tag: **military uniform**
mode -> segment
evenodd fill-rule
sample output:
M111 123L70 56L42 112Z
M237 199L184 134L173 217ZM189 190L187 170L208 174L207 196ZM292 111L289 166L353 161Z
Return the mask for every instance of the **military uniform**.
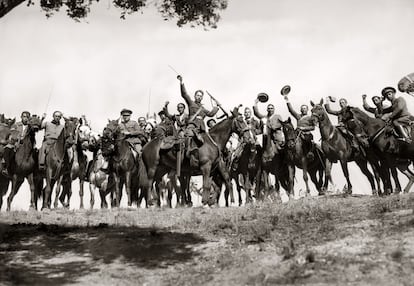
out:
M184 83L181 83L181 95L184 99L188 105L189 115L188 124L186 130L186 135L192 137L196 136L199 141L203 142L202 137L198 134L206 132L206 127L204 121L205 116L212 117L218 112L219 108L216 106L210 111L203 107L202 103L198 103L191 99L187 92L185 88Z
M313 151L313 147L314 145L312 141L313 139L313 134L311 133L315 128L314 120L313 120L311 116L298 113L294 110L290 102L287 102L287 104L288 110L293 117L297 120L297 127L301 132L301 138L305 141L306 145L305 153L311 156L313 156L309 153Z
M136 121L130 120L127 122L120 121L119 125L121 132L129 132L131 136L125 139L140 155L142 148L142 143L143 143L141 139L145 139L145 133ZM141 138L138 137L141 136Z
M270 136L272 135L272 131L274 132L274 136L273 140L274 140L276 144L278 149L280 149L284 144L284 136L282 130L282 126L280 122L281 120L282 122L282 118L281 116L277 114L267 115L261 114L258 109L257 105L256 103L253 107L253 109L254 115L260 119L267 118L265 132L265 136Z
M47 122L43 121L41 125L41 129L45 129L44 139L42 143L42 145L39 151L39 164L40 166L44 166L45 162L45 157L48 152L50 148L57 140L59 136L64 128L64 125L60 124L60 122L51 121L53 122Z

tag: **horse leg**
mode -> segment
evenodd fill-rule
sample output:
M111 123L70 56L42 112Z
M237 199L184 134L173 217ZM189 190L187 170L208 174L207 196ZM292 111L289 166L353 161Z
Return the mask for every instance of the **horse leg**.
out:
M233 190L231 181L230 176L227 170L226 165L223 159L221 157L219 160L218 169L224 180L225 185L226 189L226 192L231 194L232 192L233 194ZM233 200L230 201L233 203L234 203L234 197Z
M307 162L306 158L302 158L303 174L303 179L305 183L306 190L306 194L305 196L311 195L310 194L310 190L308 182L308 175Z
M19 178L17 174L13 174L12 179L12 186L11 191L8 197L7 202L7 211L10 211L11 207L11 203L13 199L17 192L18 188L18 182Z
M356 164L358 165L362 172L367 178L368 179L371 186L372 193L373 195L376 191L375 186L375 182L374 177L370 171L369 170L367 165L367 161L363 160L355 160Z
M349 172L348 168L347 161L345 161L341 160L340 162L343 173L346 179L347 184L346 191L347 194L352 194L352 185L349 178Z
M318 180L317 175L318 170L316 169L312 169L308 171L310 176L311 180L317 189L318 193L318 195L323 195L322 188L322 186L320 180Z
M210 162L201 166L200 169L203 176L203 184L202 203L204 205L209 204L210 202L211 183L210 176L211 164Z
M32 173L28 175L27 180L29 184L30 188L31 196L31 198L29 210L37 210L36 201L37 203L36 192L36 185L35 185L33 173Z
M83 209L84 207L83 197L84 195L83 182L81 179L80 182L79 194L80 200L80 207L78 208Z
M331 174L332 166L332 162L328 159L326 159L325 162L325 180L324 185L323 187L325 191L328 190L328 186L329 182L333 183Z
M406 175L409 180L409 181L404 189L404 193L409 193L410 190L414 182L414 173L410 170L408 166L405 169L400 167L399 168L400 171L405 175Z
M131 171L130 173L129 171L125 173L125 187L127 195L127 197L128 203L127 201L128 207L131 207L132 205L131 188Z
M56 186L56 190L54 204L54 208L58 208L58 201L60 193L60 191L62 183L63 176L60 176L58 180L57 181Z
M294 186L295 170L295 166L293 165L288 165L288 178L289 176L288 191L287 189L288 193L289 199L297 199L298 197L298 195L297 197L294 190Z
M398 176L397 169L395 167L391 167L390 172L391 170L391 174L394 180L395 185L395 189L394 191L396 194L401 193L401 189L402 190L400 182ZM404 173L403 171L400 172Z
M72 186L72 182L73 181L69 180L63 185L64 190L64 194L66 194L66 196L67 202L64 197L62 203L62 204L64 207L69 209L70 205L70 201L72 193L71 184ZM83 189L83 185L82 183L82 187Z
M46 173L46 185L43 197L42 211L44 209L50 209L51 192L53 188L54 183L52 179L52 170L49 168L47 168Z

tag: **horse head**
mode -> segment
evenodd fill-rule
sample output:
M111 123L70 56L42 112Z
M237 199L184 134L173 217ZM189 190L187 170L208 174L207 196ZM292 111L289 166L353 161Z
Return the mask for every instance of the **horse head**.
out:
M3 118L3 123L7 125L10 128L15 124L16 120L15 118L11 119L13 118L7 118L3 117L4 119Z
M289 116L288 119L285 121L281 121L279 120L282 126L282 130L284 134L285 140L285 141L287 148L292 149L296 147L296 143L297 133L291 121L291 119Z
M119 125L118 120L108 120L108 125L104 128L103 133L101 138L101 142L102 152L104 156L110 156L115 150L115 142L120 132L120 129Z
M29 119L28 126L31 131L36 132L40 130L41 126L41 122L42 122L40 117L36 115L32 115Z
M72 145L76 143L76 138L77 122L78 124L77 118L72 118L74 117L68 118L64 117L65 123L65 125L63 131L64 132L65 144L66 148L70 148Z
M311 115L312 119L316 122L320 122L324 120L326 116L326 113L323 107L323 98L322 100L321 98L320 103L316 104L312 102L314 101L310 101L310 103L312 107L311 111Z

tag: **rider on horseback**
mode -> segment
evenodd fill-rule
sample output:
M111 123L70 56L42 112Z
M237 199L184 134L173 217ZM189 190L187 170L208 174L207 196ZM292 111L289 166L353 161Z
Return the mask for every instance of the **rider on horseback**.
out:
M339 111L335 111L330 108L329 101L334 102L335 100L330 96L329 95L326 99L326 103L324 106L327 112L327 113L338 116L338 124L337 128L346 136L350 139L352 148L353 148L358 154L361 149L360 150L360 145L365 146L367 143L365 139L365 134L361 134L358 136L356 136L346 128L345 124L343 121L343 117L345 112L348 105L347 100L343 98L340 99L339 102L341 108Z
M168 106L169 102L167 101L164 106L163 110L166 116L167 117L175 123L175 128L177 132L178 137L183 138L184 136L184 131L187 124L188 116L188 115L185 111L185 106L182 102L177 104L177 108L178 114L173 114L175 115L170 114L168 110Z
M122 117L121 121L119 125L122 133L123 134L127 136L126 140L137 154L140 155L142 151L142 140L144 140L145 142L146 136L144 130L140 127L136 121L130 120L130 117L132 113L132 111L128 109L122 109L120 113Z
M311 131L315 130L315 123L311 116L308 114L309 108L306 104L301 105L300 110L300 114L295 111L292 106L287 95L283 95L285 100L289 111L292 116L297 120L297 129L300 130L301 136L305 143L306 149L307 147L306 153L308 158L313 158L314 154L314 150L315 144L313 141L313 136Z
M187 155L192 154L191 158L193 162L193 164L197 164L195 155L192 151L198 148L190 148L190 141L192 137L194 139L198 146L201 146L204 142L202 134L206 132L206 127L203 120L206 116L212 117L218 112L219 108L216 106L210 111L203 107L201 102L204 94L202 90L197 90L194 95L194 100L192 100L188 94L184 85L183 80L181 76L176 76L180 82L181 91L181 95L187 103L189 111L189 117L187 125L185 131L187 150Z
M411 143L411 139L405 128L409 128L408 127L411 122L411 119L412 115L408 111L405 99L402 97L395 98L396 89L392 87L387 87L382 90L382 95L392 103L392 106L388 107L383 110L384 114L389 113L391 114L387 120L388 122L392 121L398 132L400 136L402 136L401 140L407 143Z
M265 115L259 112L257 104L258 104L259 100L257 97L253 107L254 115L260 119L267 118L266 125L264 136L271 136L273 141L276 145L276 150L280 150L284 144L284 136L282 130L282 126L280 122L282 121L282 117L278 114L275 113L275 108L273 104L268 104L267 109L267 114ZM263 137L263 142L265 139Z
M15 124L11 126L11 131L16 130L19 135L18 138L13 138L10 133L8 139L8 143L9 144L5 145L3 156L4 162L3 160L2 174L7 177L9 176L9 171L10 163L13 159L16 149L17 148L19 143L25 136L28 129L28 125L30 116L30 112L26 111L21 112L21 120L20 122L16 122Z
M63 115L61 111L55 111L53 114L53 120L50 122L45 122L44 120L47 114L43 114L41 121L41 129L45 129L44 138L42 145L39 151L39 169L44 170L45 168L45 158L50 148L57 140L59 136L64 128L64 125L60 124L60 121Z
M373 96L372 98L373 104L374 102L375 107L371 107L366 101L366 94L362 95L363 103L363 107L366 111L374 114L375 118L379 118L382 119L384 115L384 110L383 101L386 100L382 97L378 96Z
M242 155L245 146L249 143L257 145L260 145L257 139L257 135L262 134L263 132L263 126L260 121L256 120L252 115L251 109L247 106L244 111L244 119L242 115L234 123L241 126L237 129L242 131L239 141L238 145L234 151L232 167L235 170L237 170L239 161Z

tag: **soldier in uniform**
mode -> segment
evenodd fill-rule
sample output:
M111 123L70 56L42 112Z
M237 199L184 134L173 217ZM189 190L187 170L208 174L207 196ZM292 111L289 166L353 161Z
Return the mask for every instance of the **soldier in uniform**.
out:
M171 120L172 120L175 125L175 128L177 132L177 134L179 138L183 138L184 136L184 131L187 124L188 119L188 115L185 111L185 104L181 103L177 103L177 109L178 113L176 114L170 114L168 110L168 106L169 102L167 101L164 106L163 110L166 116Z
M396 89L392 87L387 87L382 90L382 95L391 102L391 106L383 110L384 115L390 113L389 118L384 118L388 121L392 121L398 132L402 136L401 140L411 144L411 140L405 128L408 127L411 122L410 118L411 114L408 111L405 99L402 97L396 97Z
M192 163L192 165L198 165L198 160L195 155L193 151L197 149L197 148L190 149L190 139L194 137L196 144L200 146L205 142L201 134L206 132L206 127L204 121L205 116L212 117L218 112L219 108L216 106L210 111L203 106L201 102L204 94L202 90L197 90L194 95L194 100L191 99L187 92L181 76L176 76L180 82L181 95L184 99L188 106L189 113L189 117L187 125L184 133L188 140L186 140L187 150L187 156L192 154L190 160Z
M284 144L284 136L282 130L282 126L280 122L281 120L282 122L282 117L278 114L275 113L275 108L273 104L268 104L267 107L267 114L265 115L259 112L257 104L258 104L259 100L257 97L256 99L253 107L254 115L260 119L266 118L267 119L266 123L265 136L272 136L272 131L274 132L273 135L274 137L272 138L275 144L277 149L280 150Z
M344 98L340 98L339 102L341 109L337 111L330 108L329 102L334 100L330 96L326 98L326 103L324 106L327 112L328 113L334 115L338 117L338 129L346 136L350 139L352 148L357 152L360 150L359 145L360 145L357 137L351 132L347 129L346 128L343 119L344 114L348 105L348 101ZM363 141L360 143L364 145Z
M242 114L235 123L236 125L240 125L242 132L241 136L240 136L238 144L234 152L234 156L232 166L234 170L237 170L239 161L245 146L249 143L254 145L261 146L260 145L256 136L263 133L263 126L261 122L253 117L252 116L252 110L247 106L244 110L244 118Z
M12 138L11 133L8 139L8 144L5 146L3 158L4 158L3 164L4 163L2 170L2 174L6 176L9 176L9 171L8 171L10 164L14 157L17 146L21 140L25 137L27 130L30 117L30 112L24 110L21 114L21 121L17 122L13 125L11 126L11 130L16 130L18 134L18 138Z
M63 115L61 111L55 111L53 114L53 121L49 122L44 121L46 114L43 114L42 118L41 129L44 129L44 139L41 147L39 151L39 169L44 170L45 166L45 158L51 146L56 142L64 127L60 122Z
M142 147L143 143L140 139L145 139L146 137L144 130L140 127L136 121L130 120L131 115L132 111L128 109L122 109L120 113L122 117L121 116L121 121L119 124L121 131L121 133L127 136L127 137L126 141L131 145L136 152L140 155L142 151Z
M313 136L311 131L315 130L315 123L311 116L308 114L309 108L306 104L301 105L300 109L300 113L297 113L293 108L291 104L287 95L283 95L286 102L289 113L297 120L297 127L301 132L301 137L305 143L305 152L309 157L313 157L314 145L313 140Z
M383 117L386 118L388 117L384 117L384 111L383 113L384 108L383 104L384 98L379 96L373 96L372 98L373 104L374 102L375 107L370 106L367 102L366 99L367 96L364 94L363 96L362 94L363 103L363 107L366 111L374 114L375 118L377 118L382 119Z

